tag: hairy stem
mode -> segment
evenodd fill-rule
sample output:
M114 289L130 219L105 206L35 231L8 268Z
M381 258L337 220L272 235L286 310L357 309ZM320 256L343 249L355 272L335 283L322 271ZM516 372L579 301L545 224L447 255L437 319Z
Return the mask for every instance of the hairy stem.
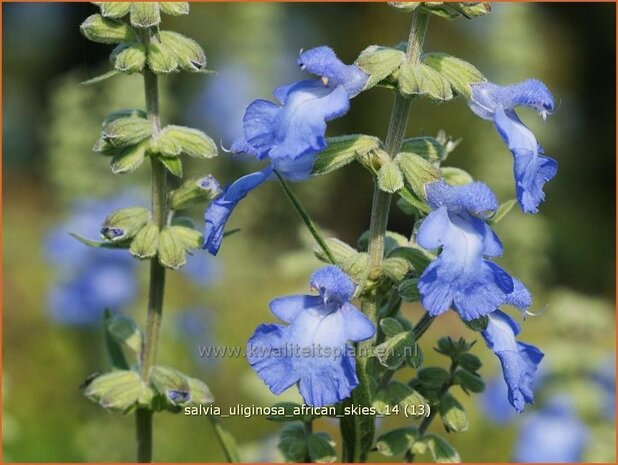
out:
M145 341L141 364L141 378L147 380L151 368L155 364L158 350L163 304L165 281L165 269L158 261L157 257L151 258ZM165 167L155 158L151 158L152 166L152 209L153 221L161 228L165 225L167 213L167 176ZM145 409L138 409L136 413L137 453L137 461L143 463L152 462L152 411ZM161 130L159 107L158 77L146 67L143 72L146 110L152 125L152 136L157 137ZM143 44L147 48L150 41L150 33L147 29L140 34Z

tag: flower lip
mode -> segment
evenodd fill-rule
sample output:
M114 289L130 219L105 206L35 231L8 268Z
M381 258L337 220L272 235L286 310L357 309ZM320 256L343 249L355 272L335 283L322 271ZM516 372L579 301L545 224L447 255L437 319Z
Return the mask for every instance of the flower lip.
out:
M336 266L331 265L318 269L312 274L310 283L312 289L315 289L323 298L325 304L335 303L340 304L350 301L354 293L356 287L349 277Z

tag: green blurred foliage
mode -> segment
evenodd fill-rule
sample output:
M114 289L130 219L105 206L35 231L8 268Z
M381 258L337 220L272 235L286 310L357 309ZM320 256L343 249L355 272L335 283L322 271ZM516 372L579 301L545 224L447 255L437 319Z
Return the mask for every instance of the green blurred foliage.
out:
M101 196L133 184L147 189L148 168L132 176L112 176L106 160L91 153L104 115L116 109L143 105L140 78L117 77L91 88L78 83L107 69L105 46L93 45L79 35L78 25L95 7L84 4L4 4L3 42L4 290L3 448L5 461L125 461L133 457L133 418L106 414L82 397L77 387L89 373L107 368L99 333L56 326L47 318L44 299L54 271L41 254L44 232L67 217L70 201L81 196ZM426 50L447 52L476 64L490 80L504 84L533 76L546 82L561 105L545 126L529 113L522 114L548 152L560 162L559 175L548 185L541 215L527 216L515 209L496 229L505 244L504 265L533 289L535 310L547 309L524 323L525 340L539 345L546 353L547 366L564 377L560 387L576 394L576 406L595 429L595 442L606 445L591 448L590 460L612 458L614 430L598 419L598 398L577 380L582 369L594 366L614 351L615 223L615 89L615 5L494 4L494 13L474 21L431 21ZM409 16L378 4L194 4L189 17L165 18L164 27L191 35L206 48L210 70L239 64L252 85L252 98L268 98L274 87L302 76L294 67L298 49L329 43L347 63L369 44L398 44L407 34ZM276 183L269 183L241 202L229 225L243 229L224 243L220 256L224 274L215 288L195 289L173 274L166 297L166 314L199 303L211 308L213 331L219 344L243 346L257 324L274 320L266 304L275 296L305 291L307 276L318 264L311 251L311 241ZM440 128L463 141L447 163L464 168L494 188L501 201L514 197L510 155L489 123L474 117L461 100L442 106L415 101L408 133L435 135ZM372 181L362 167L351 167L292 187L323 229L352 244L368 226ZM166 320L160 362L193 373L208 382L219 405L249 404L266 405L298 395L292 391L276 399L241 359L226 359L211 367L195 362L197 347L188 352ZM206 418L161 414L155 420L155 458L166 461L224 460ZM466 461L508 461L515 429L497 428L483 419L473 399L457 393L470 415L470 431L449 437ZM375 89L356 98L348 115L329 126L330 135L361 132L384 137L392 98L385 89ZM247 460L279 460L273 435L281 426L257 417L225 419ZM163 121L182 124L210 77L181 75L164 81ZM429 349L440 335L475 337L452 315L445 315L427 332L422 343L429 364L444 362ZM255 163L231 161L225 154L205 168L194 161L186 166L189 174L212 172L225 183L252 169ZM480 343L474 349L484 362L483 375L497 374L498 362ZM411 220L393 208L390 229L409 235ZM144 323L145 287L132 315ZM319 419L315 428L337 434L336 423ZM417 306L406 306L405 314L415 320L423 311ZM384 430L403 421L391 417L380 426ZM141 284L146 285L146 265L141 266ZM239 118L222 123L228 126L241 125ZM214 128L205 123L202 129L214 136Z

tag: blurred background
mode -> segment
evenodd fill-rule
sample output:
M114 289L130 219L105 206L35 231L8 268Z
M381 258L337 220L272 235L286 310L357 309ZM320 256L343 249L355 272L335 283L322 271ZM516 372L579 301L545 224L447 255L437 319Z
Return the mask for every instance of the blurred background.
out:
M96 238L99 222L116 207L148 202L148 169L144 167L135 175L113 176L106 159L91 152L104 116L117 109L144 106L140 76L120 76L88 88L78 83L108 70L109 47L90 42L79 34L79 24L98 9L91 4L3 4L3 301L3 461L133 461L133 416L122 417L105 412L82 396L78 387L89 374L109 368L101 343L101 309L106 305L144 322L147 266L119 253L91 250L69 239L68 230ZM470 415L470 431L447 436L467 462L525 460L530 441L522 436L524 430L538 432L536 449L551 445L560 425L573 424L584 451L572 460L615 461L615 4L494 4L492 14L472 21L431 19L425 50L444 51L473 63L493 82L504 84L534 77L546 83L556 97L558 109L545 125L532 111L519 111L548 153L559 161L559 175L546 186L547 201L538 216L525 216L516 208L495 228L506 248L500 264L527 284L534 296L533 310L541 315L524 321L521 339L539 346L545 352L536 404L519 416L504 408L505 398L498 361L480 341L473 350L484 362L481 372L489 381L486 393L472 397L456 392ZM320 263L313 257L310 241L276 182L266 184L241 203L228 226L243 229L226 240L216 260L204 253L194 255L183 273L169 273L160 361L207 381L221 407L239 404L268 406L276 401L243 359L201 360L198 344L243 345L259 323L276 321L266 305L275 296L308 291L308 276ZM328 44L349 64L368 44L395 44L407 38L409 16L381 4L201 4L192 4L190 16L164 19L163 27L185 33L203 45L216 76L178 74L162 80L162 122L192 125L205 131L226 148L240 132L244 107L254 98L269 98L274 87L302 77L294 62L299 49ZM491 185L502 202L513 197L512 159L491 124L474 116L461 99L440 106L421 100L414 102L408 135L436 135L440 128L462 141L446 162ZM368 227L372 188L370 176L357 165L293 187L321 227L352 245ZM224 459L206 418L162 413L155 418L155 458L159 461L219 461ZM350 114L329 124L329 135L364 133L384 137L393 97L388 91L376 88L354 99ZM223 420L238 440L245 461L279 460L276 434L281 425L259 417ZM223 154L216 160L185 165L187 174L214 173L223 184L255 169L255 164ZM441 316L421 342L428 363L445 364L431 349L440 335L474 337L453 314ZM389 228L409 236L412 220L394 207ZM403 310L413 321L422 315L422 308L410 305ZM336 424L320 419L315 428L337 433ZM562 417L555 415L555 399L563 400ZM402 419L390 418L380 428L402 423ZM291 389L283 398L297 399ZM444 433L437 420L431 428ZM193 211L197 223L204 212Z

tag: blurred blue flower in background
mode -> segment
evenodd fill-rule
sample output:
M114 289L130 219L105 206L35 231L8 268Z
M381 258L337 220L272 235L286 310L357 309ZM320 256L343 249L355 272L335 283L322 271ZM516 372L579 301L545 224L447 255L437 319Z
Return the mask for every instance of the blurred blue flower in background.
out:
M603 399L601 399L603 406L603 412L608 419L613 420L616 414L616 362L615 358L611 357L606 359L600 364L598 368L592 375L592 379L597 382L601 388L603 395Z
M496 235L483 219L497 209L498 203L494 194L487 185L478 182L460 186L451 186L441 180L427 185L426 189L428 202L433 211L423 220L416 237L418 244L429 250L441 247L441 253L426 269L421 276L418 285L423 305L431 316L439 315L453 306L464 320L471 320L490 313L503 304L512 304L524 309L531 304L531 298L521 283L515 288L516 280L496 264L483 258L501 256L502 244Z
M278 395L296 383L306 403L318 407L333 404L348 397L358 384L354 359L347 341L360 341L370 338L376 331L369 319L349 302L354 294L355 286L348 276L335 266L326 266L315 271L311 278L311 287L318 291L319 295L300 295L283 297L270 301L271 312L290 325L262 324L257 328L247 345L247 357L251 366L274 393Z
M185 265L180 269L187 277L191 283L197 286L213 285L217 282L221 275L220 263L215 260L212 256L203 252L196 250L187 255L187 260Z
M571 406L571 400L567 397L554 397L542 410L528 414L524 417L516 445L514 461L519 462L581 462L589 437L589 433L587 428L574 412Z
M260 160L268 159L271 164L262 171L242 177L227 187L223 194L208 206L205 216L204 248L214 255L218 252L222 239L224 227L233 210L241 199L269 178L273 169L278 171L285 179L292 181L302 181L310 176L316 154L326 147L326 122L348 112L350 99L362 91L368 77L361 69L354 65L345 65L336 56L332 49L325 47L319 47L301 53L298 62L301 67L319 75L323 78L300 81L275 89L274 94L279 104L260 99L254 101L247 108L243 121L243 136L233 143L231 149L235 153L247 153Z
M113 311L118 311L132 304L137 296L136 262L126 250L98 249L86 246L70 236L68 232L74 232L87 237L98 237L103 218L116 209L143 203L142 197L136 191L127 191L113 198L107 199L83 199L75 203L71 217L61 226L55 228L44 238L46 258L60 273L59 279L52 286L48 294L48 313L53 320L61 324L80 326L94 326L100 324L104 309L109 308Z
M523 211L527 213L537 213L539 204L544 200L545 195L542 189L545 183L552 179L557 173L558 166L555 160L544 155L542 147L538 144L534 135L523 123L516 114L514 109L519 106L527 106L535 109L542 115L543 119L554 110L554 102L551 93L543 83L533 78L519 83L503 87L487 82L472 85L472 97L468 104L474 113L484 119L491 120L514 157L514 170L517 198Z
M544 355L536 346L516 341L516 337L520 332L520 326L509 316L499 309L489 315L488 327L481 333L488 346L498 357L502 366L504 379L508 387L508 400L518 412L522 412L526 403L533 403L534 399L533 387L537 367Z
M500 425L505 425L516 419L516 413L508 400L508 388L503 378L498 377L494 377L486 383L485 389L479 397L480 405L485 417L494 423Z
M216 357L201 357L199 349L200 346L212 346L217 343L215 333L212 329L213 319L213 312L208 309L196 307L182 310L174 314L174 319L175 327L179 340L182 341L186 348L197 363L210 367L215 366L218 360Z

